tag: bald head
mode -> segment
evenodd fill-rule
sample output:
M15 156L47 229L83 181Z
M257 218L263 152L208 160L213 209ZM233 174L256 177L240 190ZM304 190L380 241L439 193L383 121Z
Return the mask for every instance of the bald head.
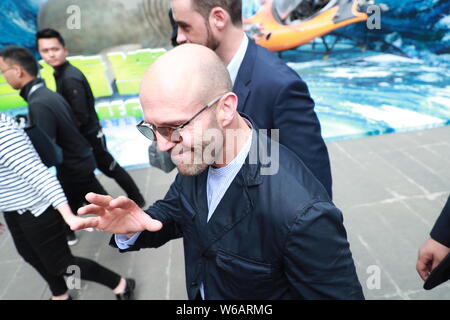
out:
M145 117L156 118L156 123L159 118L158 114L165 112L162 108L178 108L177 112L181 113L192 114L193 109L188 107L196 107L206 103L214 97L232 90L232 86L229 74L224 64L213 51L203 46L194 44L185 44L176 47L158 58L145 74L141 84L140 97ZM152 119L145 119L152 122Z
M226 164L227 159L233 159L249 134L250 129L246 123L239 115L237 111L238 100L236 95L231 92L232 86L229 74L224 64L214 52L206 47L194 44L183 44L169 51L157 59L146 73L141 85L140 98L147 126L141 125L141 129L147 128L150 139L157 142L158 150L165 152L170 152L171 157L180 172L185 175L196 175L203 171L208 165L213 163L217 166L222 166ZM234 138L229 139L225 138L229 132L238 132L236 143ZM239 130L243 130L244 134L240 134Z

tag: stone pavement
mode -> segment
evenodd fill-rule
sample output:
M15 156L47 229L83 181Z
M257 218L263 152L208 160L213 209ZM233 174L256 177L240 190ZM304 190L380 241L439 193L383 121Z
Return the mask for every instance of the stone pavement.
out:
M415 270L415 266L418 248L426 239L450 192L450 126L433 129L369 137L328 143L334 181L334 201L342 211L359 278L367 299L450 299L450 282L429 291L422 290L422 282ZM180 240L173 241L158 249L149 249L138 252L121 254L107 245L110 236L106 233L78 231L80 242L72 248L74 255L90 258L128 277L135 277L138 282L136 293L138 299L185 299L183 244ZM0 239L0 300L11 299L49 299L50 293L45 283L34 270L19 257L7 231ZM149 204L164 196L176 172L167 175L154 168L129 171L144 192ZM80 300L115 299L110 290L95 283L82 281L81 290L73 290L70 292ZM114 182L100 175L101 182L114 197L122 192ZM4 223L4 218L0 214L0 221ZM374 277L379 274L379 283Z

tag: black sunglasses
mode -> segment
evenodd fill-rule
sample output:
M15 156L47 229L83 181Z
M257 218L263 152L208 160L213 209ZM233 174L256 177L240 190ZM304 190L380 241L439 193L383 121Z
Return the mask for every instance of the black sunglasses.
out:
M176 127L165 126L157 127L151 124L146 122L143 120L136 126L139 131L147 138L152 141L156 141L156 131L162 136L172 141L179 141L180 137L179 131L188 125L198 116L205 110L211 107L221 99L225 94L214 99L206 105L189 120L181 125Z

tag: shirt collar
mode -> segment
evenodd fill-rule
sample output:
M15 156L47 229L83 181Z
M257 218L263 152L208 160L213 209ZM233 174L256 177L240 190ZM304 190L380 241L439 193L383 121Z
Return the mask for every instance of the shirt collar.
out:
M64 63L59 66L55 67L54 70L54 76L56 77L60 77L63 71L66 69L68 65L70 65L69 61L67 59Z
M245 161L250 150L252 142L252 133L250 133L248 138L245 144L236 157L227 165L223 167L219 168L215 168L211 166L209 168L209 173L215 176L224 176L232 172L237 172L241 168ZM249 127L252 128L251 123L244 119Z
M24 100L28 102L31 95L30 94L31 89L32 91L33 86L42 83L44 86L44 82L41 78L37 78L27 83L20 91L20 95Z
M247 50L249 40L245 34L243 34L243 38L241 42L240 46L238 50L230 62L227 67L233 85L234 85L237 75Z

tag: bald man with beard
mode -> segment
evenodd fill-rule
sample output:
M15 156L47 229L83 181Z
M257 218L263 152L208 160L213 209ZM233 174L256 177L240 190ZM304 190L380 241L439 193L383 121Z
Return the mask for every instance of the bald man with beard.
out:
M145 210L140 209L133 201L124 197L114 198L90 193L85 197L91 204L80 209L77 213L97 215L85 219L84 227L92 227L114 233L110 243L122 252L159 247L173 239L183 237L187 293L190 299L364 299L362 289L357 277L344 226L342 214L332 203L325 189L298 158L288 149L260 133L250 118L237 112L238 98L232 91L231 81L225 66L214 52L202 45L184 44L173 49L162 56L147 71L142 82L140 96L144 117L138 128L145 136L156 142L159 150L169 152L179 171L166 196ZM271 150L271 158L267 161L260 150ZM264 170L273 165L276 170Z

